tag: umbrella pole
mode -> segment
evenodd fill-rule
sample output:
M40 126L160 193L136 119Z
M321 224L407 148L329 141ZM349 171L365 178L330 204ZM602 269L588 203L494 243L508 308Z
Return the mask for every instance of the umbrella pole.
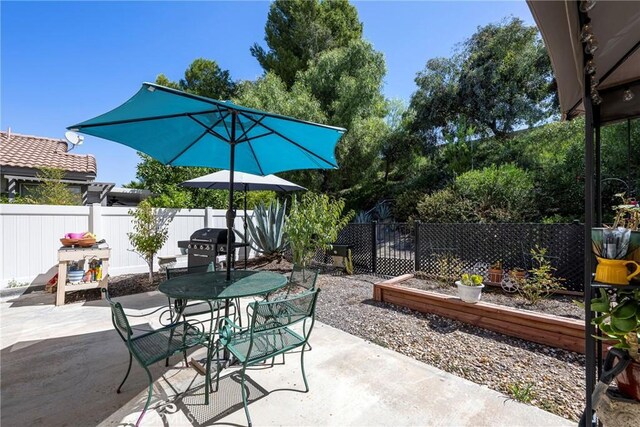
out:
M246 271L247 265L248 248L247 229L247 217L246 219L247 211L247 185L245 182L244 189L244 218L243 216L244 222L244 234L245 240L244 245L245 243L244 250L244 268Z
M230 165L229 172L230 170L229 189L229 208L226 214L228 232L227 239L227 251L226 274L226 280L230 282L230 276L232 256L232 249L233 229L235 218L235 212L233 208L234 196L234 184L235 150L236 128L236 118L237 114L236 111L232 111L231 133L230 144Z

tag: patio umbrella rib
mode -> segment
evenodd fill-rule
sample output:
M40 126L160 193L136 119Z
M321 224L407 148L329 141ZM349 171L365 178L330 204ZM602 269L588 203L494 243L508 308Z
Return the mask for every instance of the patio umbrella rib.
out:
M276 135L307 153L316 158L329 165L333 168L338 168L338 166L320 156L303 146L297 143L291 139L281 133L270 127L264 124L261 124L264 128L272 132ZM244 114L239 113L246 117L250 120L254 121L256 120Z
M254 158L261 175L264 176L265 174L263 169L259 161L257 156L251 143L251 139L247 137L246 141L249 148ZM249 129L245 130L244 126L241 121L238 121L239 124L243 131L243 134L240 136L246 135L249 133L248 132L260 123L264 117L259 120L259 121L254 123Z
M224 120L228 117L230 113L227 113L227 115L218 120L218 121L211 126L210 127L198 119L192 116L193 115L188 115L191 119L206 129L208 133L216 137L225 142L230 143L232 142L217 132L214 131L213 128L222 122L224 123Z
M209 133L213 133L217 137L219 136L211 129L216 126L220 123L220 122L226 118L226 116L220 119L210 127L208 127L200 121L188 114L187 116L205 128L205 131L196 139L182 150L168 162L165 164L170 165L177 159L181 156L188 150L205 136Z
M179 113L166 115L147 117L131 119L126 119L107 122L71 126L67 129L78 131L82 129L89 128L133 123L166 119L191 116L191 114L198 115L214 113L218 112L218 110L207 110L202 112L192 113Z
M239 143L250 142L254 140L268 136L273 134L274 133L270 131L268 132L254 136L255 137L241 139L236 141L236 143Z
M257 121L254 121L251 126L247 129L245 131L245 128L241 121L239 123L243 131L243 133L236 139L241 140L246 137L248 141L247 133L260 124L264 118L264 116Z

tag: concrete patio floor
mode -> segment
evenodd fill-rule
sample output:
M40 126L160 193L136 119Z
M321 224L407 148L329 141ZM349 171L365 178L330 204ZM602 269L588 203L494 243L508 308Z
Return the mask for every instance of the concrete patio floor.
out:
M304 394L298 354L287 354L285 365L279 358L273 368L259 367L249 371L250 401L249 408L254 425L322 426L329 425L529 426L568 426L574 423L534 407L515 402L496 392L323 324L317 322L311 338L313 350L305 353L305 365L311 391ZM112 326L109 309L105 302L97 301L53 307L53 295L38 292L6 299L0 303L1 383L1 425L6 426L44 425L49 426L124 425L135 422L146 398L146 374L136 363L120 395L114 392L126 372L127 350ZM190 368L185 368L180 357L175 357L168 369L162 362L153 366L154 394L151 406L142 422L142 426L246 425L237 373L230 369L224 371L219 392L213 394L209 405L204 405L203 377ZM119 298L128 313L141 314L167 303L163 295L154 292ZM133 323L158 327L157 317L142 317ZM192 356L198 358L204 350L198 350Z

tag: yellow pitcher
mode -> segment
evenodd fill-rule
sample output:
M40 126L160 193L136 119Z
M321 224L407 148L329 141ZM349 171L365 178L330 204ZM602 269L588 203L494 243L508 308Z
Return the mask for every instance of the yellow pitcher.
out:
M604 259L605 258L596 257L598 261L595 278L596 282L619 285L628 285L630 280L634 277L640 274L640 265L634 261L630 260ZM629 273L627 267L632 265L635 266L635 270L630 274Z

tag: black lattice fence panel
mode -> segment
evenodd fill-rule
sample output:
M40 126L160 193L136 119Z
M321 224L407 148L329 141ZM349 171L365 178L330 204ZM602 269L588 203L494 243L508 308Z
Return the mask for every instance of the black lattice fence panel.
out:
M372 226L376 228L376 269L375 273L385 275L398 275L414 272L415 262L415 230L413 224L401 223L376 223Z
M339 234L338 238L335 244L342 245L350 245L351 247L354 271L358 273L370 273L374 271L373 258L373 248L374 242L372 224L348 224ZM317 250L313 260L319 263L331 265L333 262L332 258L325 253L325 251Z
M501 260L506 271L516 268L530 269L532 264L530 252L536 245L547 250L548 259L557 270L556 275L566 279L565 288L573 290L583 290L582 281L583 251L583 227L578 224L419 224L419 252L418 256L420 270L432 277L456 277L463 271L484 271L494 262Z

